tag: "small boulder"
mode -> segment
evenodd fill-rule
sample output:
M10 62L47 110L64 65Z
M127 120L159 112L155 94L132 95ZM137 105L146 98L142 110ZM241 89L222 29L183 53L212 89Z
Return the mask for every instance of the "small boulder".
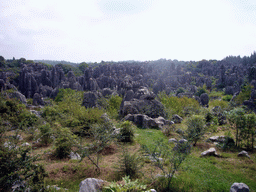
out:
M237 182L233 183L233 184L230 189L230 192L249 192L250 191L248 186L246 184L242 183L235 183Z
M168 143L177 143L177 140L174 138L172 138L168 140Z
M247 153L249 152L247 152L243 150L244 151L241 151L238 155L238 157L246 157L250 158L249 154Z
M71 160L81 160L81 158L79 154L77 153L75 153L71 151L70 155L69 156Z
M104 183L104 181L100 179L92 178L88 178L84 180L79 184L79 188L80 186L79 192L99 192L102 184Z
M174 123L181 123L183 119L178 115L176 113L174 116L173 114L173 119Z
M211 148L201 153L201 155L202 157L207 156L220 156L216 153L216 149L215 148Z

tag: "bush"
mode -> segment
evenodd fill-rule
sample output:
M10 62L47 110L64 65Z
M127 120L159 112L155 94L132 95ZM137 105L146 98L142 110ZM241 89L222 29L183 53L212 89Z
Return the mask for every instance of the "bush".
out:
M197 92L194 94L199 97L204 93L207 93L206 86L204 83L203 87L198 87Z
M179 87L176 92L176 96L177 95L180 93L184 93L185 92L184 88L180 87Z
M52 138L51 137L53 133L53 129L52 131L50 124L46 123L48 124L42 125L43 126L39 127L40 133L40 143L44 145L47 145L51 143L52 142Z
M203 116L199 115L194 115L189 118L188 118L186 123L187 125L186 135L187 139L194 142L193 145L195 146L197 142L204 134L206 130L205 125L205 120Z
M229 105L227 101L221 100L211 100L209 103L209 107L212 108L218 106L220 106L222 110L223 110L229 106L227 105Z
M236 96L234 100L237 105L241 105L245 100L249 100L251 95L252 86L250 85L244 85L241 90L239 94L239 95Z
M30 153L30 149L25 147L21 147L17 148L15 146L11 148L2 146L4 141L13 143L17 143L19 141L10 140L10 138L4 138L5 129L1 124L0 133L0 191L6 192L12 190L11 187L16 183L24 183L19 189L20 191L24 191L29 188L31 191L35 191L44 190L44 178L46 174L44 167L41 165L37 165L35 161L38 161L38 157L32 157Z
M55 140L55 153L56 157L61 158L61 159L64 158L68 157L68 156L70 153L72 148L76 143L76 139L77 137L67 128L63 128L58 125L57 126L56 130L57 132L57 138Z
M107 111L107 112L111 118L113 118L117 119L119 115L119 111L122 100L122 98L117 95L113 96L112 96L108 99L107 104L108 102Z
M118 162L116 167L115 168L119 177L126 176L130 176L130 178L134 178L138 177L139 172L143 165L141 159L136 153L132 154L128 152L127 148L123 148L123 151L121 157Z
M120 137L119 141L124 142L133 142L134 136L134 131L132 127L132 123L129 121L125 121L121 124Z
M146 185L144 185L140 184L138 180L132 181L130 180L129 176L125 176L124 178L123 176L123 184L119 184L115 182L113 182L107 186L106 185L103 189L103 192L142 192L146 189Z
M175 114L177 114L180 116L184 117L187 113L191 113L191 109L194 111L198 110L200 107L199 103L195 99L184 97L180 98L166 95L166 94L162 92L163 93L158 94L160 101L164 106L167 112L169 117L171 117ZM188 109L190 110L187 110Z
M227 95L223 96L222 100L225 101L229 102L232 98L234 96L232 95Z
M153 160L152 164L156 167L162 171L165 183L163 187L162 191L170 191L172 178L173 178L175 173L178 169L181 164L190 153L190 144L189 142L179 143L179 145L177 145L175 150L170 148L170 145L165 143L162 140L155 142L153 147L149 147L145 145L142 145L142 150L146 153L144 154L148 156Z

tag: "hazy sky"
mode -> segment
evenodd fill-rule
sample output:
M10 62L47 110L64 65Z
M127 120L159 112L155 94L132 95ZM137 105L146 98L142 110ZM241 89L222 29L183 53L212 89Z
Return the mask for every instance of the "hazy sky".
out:
M146 60L154 60L162 58L184 60L222 59L226 56L233 55L248 56L256 50L256 0L72 0L68 1L60 0L0 0L0 54L7 59L14 58L62 60L77 62L89 61L93 62L97 61Z

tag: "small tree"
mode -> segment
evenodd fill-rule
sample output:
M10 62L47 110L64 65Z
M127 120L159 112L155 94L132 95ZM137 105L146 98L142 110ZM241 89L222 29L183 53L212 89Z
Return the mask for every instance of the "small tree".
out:
M153 147L149 147L145 145L142 145L142 149L145 153L145 155L148 155L152 160L153 165L160 169L164 175L165 181L165 191L169 191L171 188L171 182L173 177L175 173L178 169L181 164L190 153L190 143L188 142L180 143L174 148L176 149L171 149L169 145L161 140L155 143Z
M238 147L240 143L241 139L241 134L244 130L246 126L246 124L245 111L241 108L235 108L227 113L227 116L230 126L236 130L236 134L235 132L236 137L236 141L235 145Z
M253 151L254 147L254 140L256 129L256 117L255 113L250 113L252 114L248 114L245 116L247 125L246 128L246 133L247 137L246 135L247 141L247 148L251 148Z
M143 165L141 159L142 158L135 153L131 154L128 150L128 149L123 147L122 155L121 156L116 167L115 168L119 176L130 176L130 178L136 178L138 175L139 171L142 167Z
M110 143L116 136L113 131L114 130L113 127L112 123L108 122L106 122L102 124L96 124L92 125L89 132L90 132L90 136L93 140L92 143L89 148L85 148L81 145L79 146L79 150L81 154L81 160L85 157L87 157L96 167L96 169L99 173L100 171L99 162L100 156L100 152L106 147L110 144ZM96 154L94 157L93 154Z
M205 122L205 118L203 116L199 115L194 115L189 118L188 117L187 123L186 121L188 128L187 126L186 135L187 139L193 142L193 146L196 146L197 141L203 136L206 130Z
M57 138L55 140L55 155L59 158L66 158L70 153L73 146L75 146L76 142L76 140L77 136L72 133L69 128L63 128L57 125Z
M130 121L126 121L122 123L121 126L120 135L120 139L118 139L122 142L133 142L134 136L134 131L132 127L132 123Z

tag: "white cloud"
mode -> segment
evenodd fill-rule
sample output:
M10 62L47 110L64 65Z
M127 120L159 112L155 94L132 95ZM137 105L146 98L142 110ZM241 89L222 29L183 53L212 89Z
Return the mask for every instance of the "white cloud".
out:
M0 13L1 20L0 27L0 54L7 58L18 57L30 57L27 59L45 59L68 60L77 62L86 61L117 60L125 60L129 59L140 60L147 60L163 58L185 60L220 59L228 55L248 55L256 49L256 14L254 1L241 4L230 0L217 0L213 1L203 0L154 0L150 1L122 0L75 0L71 1L49 0L40 1L30 0L4 0L0 5L3 9Z

